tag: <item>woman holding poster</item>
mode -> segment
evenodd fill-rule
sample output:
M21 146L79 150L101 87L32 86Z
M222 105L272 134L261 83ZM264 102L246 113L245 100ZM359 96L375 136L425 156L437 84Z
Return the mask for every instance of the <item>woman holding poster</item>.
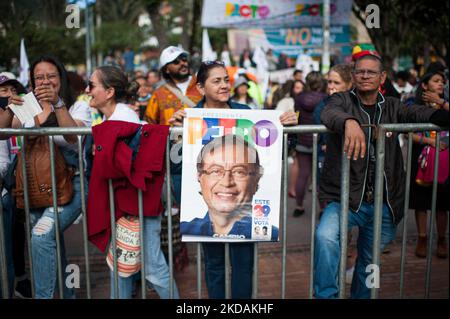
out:
M223 62L217 61L205 61L201 65L197 75L197 88L204 97L195 108L214 109L245 109L251 109L246 105L240 104L230 101L230 80ZM231 297L235 299L242 298L252 298L252 286L254 243L248 242L230 243L230 257L232 269ZM203 243L205 266L205 275L209 298L220 299L225 299L225 266L224 253L225 245L220 242ZM223 163L225 167L213 169L205 167L207 161L212 160L211 153L207 152L199 163L198 173L201 179L205 178L203 182L205 191L203 197L206 202L210 200L206 194L206 176L227 177L240 175L236 168L229 166L234 164ZM244 188L248 190L253 189L248 194L243 190L238 194L235 188L231 193L227 191L219 196L225 197L229 196L231 201L235 202L233 206L239 202L238 197L242 198L241 203L246 201L244 197L250 197L251 193L255 191L259 178L255 170L248 170L246 178L252 179L248 187ZM293 112L286 112L280 116L280 122L285 125L297 125L297 115ZM176 112L169 122L175 125L181 126L187 111L181 110ZM235 224L238 219L232 218ZM213 164L209 161L207 165Z

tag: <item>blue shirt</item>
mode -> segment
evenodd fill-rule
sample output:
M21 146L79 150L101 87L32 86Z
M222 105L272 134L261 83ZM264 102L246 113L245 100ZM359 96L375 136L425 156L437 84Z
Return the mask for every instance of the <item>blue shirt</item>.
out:
M227 103L230 107L232 109L252 109L247 105L238 103L230 99ZM194 107L197 108L204 108L204 104L205 100L203 99L199 101L199 103Z
M188 222L180 222L180 230L181 234L188 235L194 235L214 237L215 233L213 231L212 223L209 217L209 213L207 213L204 218L195 218ZM227 235L232 235L227 237L222 237L228 239L251 239L252 220L251 216L245 216L240 220L236 221L233 225L230 231ZM272 226L271 240L275 242L278 238L278 229L276 226Z

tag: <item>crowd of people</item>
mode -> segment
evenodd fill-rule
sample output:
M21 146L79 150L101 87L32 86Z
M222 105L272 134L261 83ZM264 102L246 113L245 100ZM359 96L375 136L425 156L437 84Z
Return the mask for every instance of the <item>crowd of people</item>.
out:
M63 233L81 214L81 196L88 196L88 210L87 215L89 238L103 252L111 238L108 215L98 209L98 189L107 189L106 177L116 179L114 186L121 216L138 215L138 209L129 205L128 187L134 189L151 175L152 183L160 186L159 190L144 201L145 272L147 281L162 298L168 298L171 289L175 299L180 297L176 283L170 288L168 260L167 218L163 212L181 208L181 163L170 163L174 207L164 207L161 202L164 177L156 163L143 163L143 151L135 145L148 143L154 154L164 154L168 126L182 126L186 108L245 109L274 109L283 111L280 120L282 125L324 124L332 133L321 134L319 141L318 172L320 215L315 244L314 294L316 298L337 298L338 290L341 151L345 152L351 161L348 229L358 226L357 254L351 292L353 298L369 298L370 290L365 286L366 267L372 260L376 141L373 126L384 123L431 123L448 127L448 69L440 63L432 63L419 80L412 74L400 70L392 81L388 79L382 58L374 49L357 51L351 65L334 65L326 75L314 70L305 75L301 70L294 70L291 79L283 83L271 83L262 102L259 83L245 70L254 66L250 51L243 52L240 63L242 69L231 75L226 63L220 60L199 62L195 70L189 53L180 47L170 46L161 51L158 65L149 70L134 70L134 53L127 47L120 64L109 57L91 75L86 86L80 76L67 71L56 57L42 55L30 66L30 88L44 111L31 121L22 124L8 105L13 104L20 106L25 102L21 96L28 91L10 74L0 74L0 95L4 100L0 113L0 128L45 127L92 127L94 134L83 140L86 171L80 171L78 139L75 135L56 136L55 142L67 165L73 170L72 184L73 194L70 201L58 206L58 220L61 243L61 257L63 269L67 265ZM441 145L435 146L436 131L414 134L413 167L409 208L415 209L418 235L416 254L420 259L427 256L427 213L432 205L430 181L416 178L416 172L421 168L429 153L442 155L437 200L438 257L447 258L448 178L448 153L448 131L441 131ZM21 138L2 135L0 143L0 165L3 184L2 196L9 295L20 293L22 297L31 297L30 283L26 275L24 257L25 236L24 211L17 207L14 188L17 159L22 143ZM31 257L36 298L53 298L58 292L58 270L54 206L31 208ZM385 188L382 222L381 250L395 238L396 227L402 219L405 190L404 157L400 146L405 144L402 136L396 133L386 139ZM313 141L311 134L290 135L290 165L288 195L297 201L292 216L310 215L303 201L311 179ZM231 243L231 298L252 298L252 288L254 243ZM210 298L225 298L224 243L203 243L205 278ZM203 189L208 183L245 182L251 196L255 194L260 176L227 170L211 173L207 162L218 154L209 152L207 143L197 166L199 182ZM216 232L220 228L231 234L234 227L223 223L223 213L207 195L205 199L209 209L205 217L190 225L192 231ZM180 224L179 214L173 214L172 242L175 270L180 271L188 264L187 245L181 241L180 230L189 226ZM119 278L118 296L113 290L115 273L111 272L111 298L131 298L139 273ZM289 67L286 56L276 57L268 51L270 71ZM63 285L63 298L75 298L74 289ZM125 137L132 152L116 153ZM181 155L180 138L173 138L170 145ZM129 176L130 165L139 165L140 176ZM140 124L151 124L141 136L134 133ZM251 153L253 149L243 141L234 141L230 148L240 143ZM113 127L113 121L125 122L122 127ZM278 229L271 231L273 241L277 239ZM82 187L80 177L86 175L86 184ZM146 136L152 136L152 142L141 141ZM113 156L120 164L108 164Z

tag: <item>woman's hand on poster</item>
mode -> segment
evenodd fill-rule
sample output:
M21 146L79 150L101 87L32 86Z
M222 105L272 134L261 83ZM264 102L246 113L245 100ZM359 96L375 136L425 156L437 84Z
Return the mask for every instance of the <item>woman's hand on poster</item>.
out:
M175 126L183 126L183 120L185 116L186 118L186 114L185 110L177 110L173 115L168 121L169 124Z
M296 113L292 111L288 111L284 113L279 118L282 125L288 126L293 125L297 125L298 123L298 118L297 113Z

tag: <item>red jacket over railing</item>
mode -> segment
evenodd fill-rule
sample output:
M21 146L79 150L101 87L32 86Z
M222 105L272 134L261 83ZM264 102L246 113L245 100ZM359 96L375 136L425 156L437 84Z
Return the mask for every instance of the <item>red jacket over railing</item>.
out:
M109 196L108 189L108 180L113 179L115 206L116 221L125 214L138 215L138 189L142 189L143 197L143 206L144 216L159 216L163 210L163 206L161 202L161 192L164 181L165 167L165 157L166 143L170 127L162 125L143 125L141 133L139 148L136 158L132 160L133 150L126 144L125 139L134 136L140 125L134 123L119 121L106 121L92 128L95 147L94 161L89 186L87 209L88 232L89 240L101 250L105 252L111 233Z

